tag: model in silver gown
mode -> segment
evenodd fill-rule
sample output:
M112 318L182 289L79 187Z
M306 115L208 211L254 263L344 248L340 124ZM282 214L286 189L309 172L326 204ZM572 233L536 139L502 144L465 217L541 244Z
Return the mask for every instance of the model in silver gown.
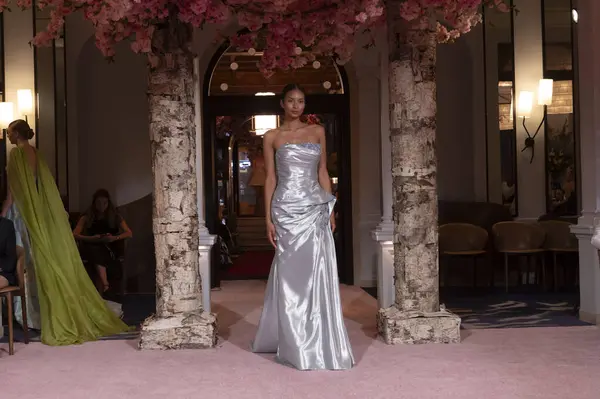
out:
M318 174L321 146L313 143L293 144L287 143L278 148L275 155L277 185L271 203L271 213L277 236L277 249L268 280L262 313L257 333L251 349L258 353L277 353L277 361L301 370L339 370L350 369L354 364L354 358L344 323L341 304L334 242L330 222L330 218L336 198L322 188L318 180Z

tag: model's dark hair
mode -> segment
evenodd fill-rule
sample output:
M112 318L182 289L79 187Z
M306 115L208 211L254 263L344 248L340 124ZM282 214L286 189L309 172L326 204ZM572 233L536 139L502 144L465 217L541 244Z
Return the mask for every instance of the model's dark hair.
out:
M305 91L297 84L293 83L290 83L283 88L281 95L281 99L284 100L287 94L292 91L296 90L301 92L301 93L305 95Z
M29 125L27 121L20 119L14 121L9 124L9 128L16 132L18 137L23 140L31 140L34 136L34 132Z

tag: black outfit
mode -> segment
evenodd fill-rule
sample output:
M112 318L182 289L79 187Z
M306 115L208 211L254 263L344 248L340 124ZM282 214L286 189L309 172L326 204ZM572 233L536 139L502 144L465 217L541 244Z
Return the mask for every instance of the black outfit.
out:
M6 218L0 217L0 275L7 279L10 285L17 285L16 266L17 268L16 235L14 225L12 221Z
M81 246L82 258L87 261L91 265L97 265L106 267L108 273L113 274L120 269L120 265L117 254L117 246L112 243L96 243L83 241ZM121 218L117 218L116 226L111 227L106 219L95 219L91 226L87 228L83 231L83 235L87 236L104 235L108 234L114 236L118 235L120 231Z

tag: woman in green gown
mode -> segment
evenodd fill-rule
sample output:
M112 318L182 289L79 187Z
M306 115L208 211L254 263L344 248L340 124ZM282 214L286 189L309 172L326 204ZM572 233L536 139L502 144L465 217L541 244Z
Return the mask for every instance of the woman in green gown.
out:
M1 213L12 220L20 236L17 244L23 246L28 254L29 259L27 273L35 276L34 281L30 281L29 291L36 294L27 296L38 302L31 307L39 309L39 322L41 326L41 339L43 343L54 346L76 344L97 339L103 336L113 335L130 330L108 307L93 285L82 263L57 186L45 162L28 140L33 137L33 131L25 120L15 120L8 127L8 138L15 147L11 151L7 169L8 179L8 194Z

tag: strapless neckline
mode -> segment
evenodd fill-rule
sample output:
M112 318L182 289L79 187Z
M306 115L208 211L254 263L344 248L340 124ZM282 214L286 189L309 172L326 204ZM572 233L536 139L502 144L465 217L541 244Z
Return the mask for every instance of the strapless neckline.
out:
M277 151L285 147L289 147L291 146L304 148L313 149L320 149L321 146L320 143L305 142L299 143L294 143L286 142L276 149L275 151Z

